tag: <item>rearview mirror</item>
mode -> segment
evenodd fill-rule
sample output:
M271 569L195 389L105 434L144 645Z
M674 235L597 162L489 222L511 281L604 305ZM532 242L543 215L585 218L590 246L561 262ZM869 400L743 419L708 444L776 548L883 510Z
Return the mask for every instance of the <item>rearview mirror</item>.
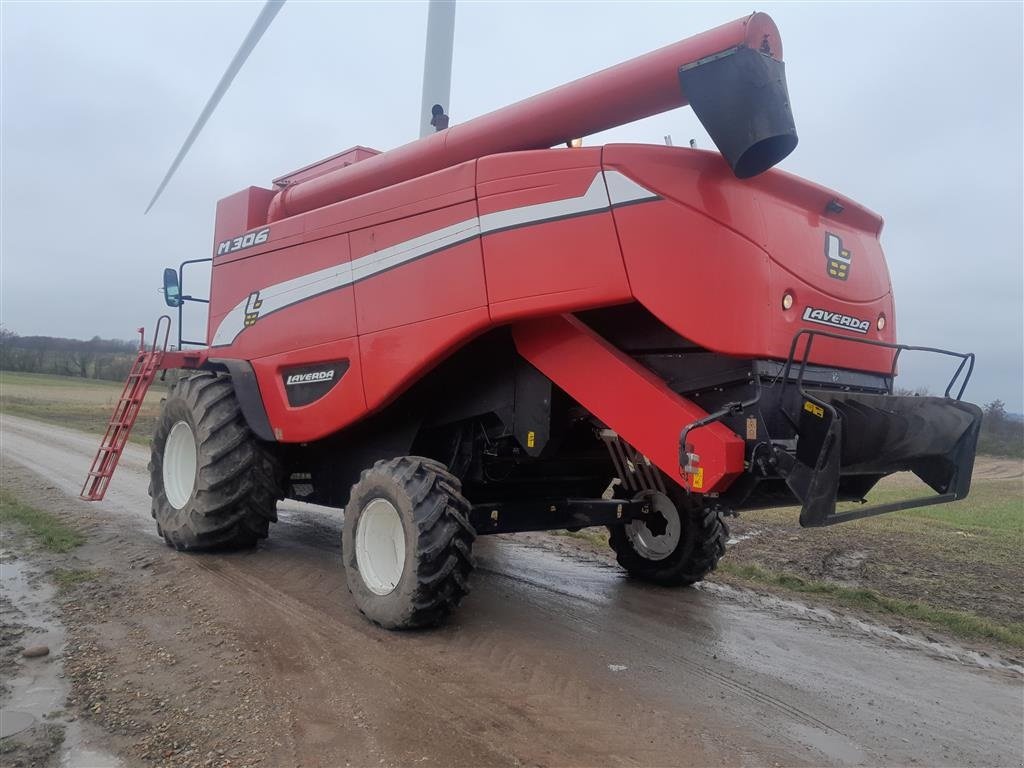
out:
M163 290L166 304L171 307L177 307L182 305L182 301L180 288L177 271L172 268L165 268L163 275Z

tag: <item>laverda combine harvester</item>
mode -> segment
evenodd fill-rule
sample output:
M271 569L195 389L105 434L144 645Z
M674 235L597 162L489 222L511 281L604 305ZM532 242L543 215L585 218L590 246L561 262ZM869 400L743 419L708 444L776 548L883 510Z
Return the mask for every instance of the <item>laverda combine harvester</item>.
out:
M777 27L767 15L755 14L387 152L358 147L274 180L273 189L251 187L220 201L217 208L206 345L165 351L165 342L143 349L82 493L101 498L146 388L159 369L179 369L153 436L150 495L159 533L179 551L250 547L266 536L282 497L345 508L342 554L353 601L368 618L389 629L437 624L469 590L474 538L483 534L606 526L619 564L637 578L668 586L692 585L714 569L726 546L725 517L739 510L799 504L802 526L823 526L864 516L963 498L969 490L981 412L961 399L974 356L927 349L951 357L952 378L942 398L893 395L897 358L907 347L896 344L892 288L879 242L882 219L844 196L771 168L797 146ZM720 153L656 145L564 146L575 139L689 103ZM911 470L936 493L906 502L842 512L836 502L860 501L883 476ZM181 268L165 272L166 302L181 307Z

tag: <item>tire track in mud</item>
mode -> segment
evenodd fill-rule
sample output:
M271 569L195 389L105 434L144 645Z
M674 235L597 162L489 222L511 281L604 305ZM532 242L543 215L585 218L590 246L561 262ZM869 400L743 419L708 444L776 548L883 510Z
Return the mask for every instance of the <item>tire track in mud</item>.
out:
M564 667L559 671L494 635L462 641L468 633L457 627L435 643L434 633L406 633L396 636L366 624L348 601L346 589L343 607L336 587L324 588L319 569L273 562L256 565L253 558L195 559L200 567L238 592L248 592L278 613L290 629L289 636L302 635L287 646L302 645L301 657L329 656L342 668L358 667L359 687L411 706L411 712L392 711L386 719L396 723L425 710L472 742L484 734L499 734L506 748L487 747L486 764L515 760L639 765L676 760L681 753L701 762L678 717L660 715L648 705L631 714L622 707L624 697L620 688L605 690L583 681ZM369 639L381 648L373 657L360 650ZM609 723L630 738L609 738ZM320 674L320 683L331 685L332 674ZM726 754L736 748L721 744ZM738 763L737 759L714 762ZM288 584L279 589L272 584Z
M531 648L531 638L518 633L483 631L464 626L443 629L443 648L414 646L423 664L435 664L434 653L441 650L450 655L459 654L459 667L467 681L456 695L473 697L472 687L479 687L482 679L488 678L514 700L523 702L528 712L546 712L546 718L569 722L579 719L580 712L589 712L589 721L574 726L572 732L590 731L590 722L615 723L635 734L637 744L665 744L665 734L681 730L678 708L671 717L662 713L675 708L669 702L660 713L651 701L654 691L645 691L649 700L636 699L629 708L622 707L629 687L618 680L597 683L579 670L579 648L596 646L607 629L622 634L622 621L613 628L605 621L593 621L590 614L602 615L602 606L594 601L559 600L557 611L562 623L574 627L566 647L557 647L553 662ZM266 548L272 550L301 541L327 556L322 563L280 564L267 571L247 572L244 578L255 582L287 585L287 595L299 605L309 621L327 635L335 624L319 619L337 610L334 600L343 599L349 615L360 621L349 599L341 567L340 546L324 544L324 533L334 542L340 541L340 522L331 516L332 527L291 508L286 517L294 526L286 533L280 530ZM489 606L521 602L524 585L563 597L575 596L550 584L479 565L475 573L478 592L486 589ZM813 728L836 729L778 700L759 696L757 691L718 674L677 654L669 661L681 661L688 669L745 694L752 702L770 705ZM721 727L692 729L692 737L699 736L725 754L736 753L743 740L738 733L729 739ZM519 626L539 621L529 614L534 608L550 614L549 600L532 601L524 615L508 623ZM659 749L641 760L641 764L667 759ZM627 632L628 638L637 647L650 644L639 634ZM537 734L543 726L536 722L523 722L526 731ZM472 598L461 610L467 614L481 609ZM586 740L605 739L603 728L596 728ZM497 583L480 584L478 577L485 574ZM510 580L515 588L506 591L499 580ZM523 714L521 707L511 707L510 716ZM436 633L416 633L420 638L433 637ZM383 634L390 641L404 635ZM598 760L608 760L608 753L597 755ZM642 615L633 612L633 618L643 621ZM659 655L663 648L648 648ZM697 709L690 719L701 718ZM519 549L507 540L501 544ZM597 665L607 675L607 665ZM328 604L315 597L329 597Z
M818 728L843 737L848 736L831 724L821 720L810 713L800 709L775 696L768 694L734 679L707 666L696 662L680 654L674 654L668 660L679 665L717 685L725 687L755 703L774 708L781 714L813 728ZM574 595L549 584L486 568L478 569L495 577L529 584L534 587L575 599ZM632 630L630 624L622 623L618 632L636 643L647 643L647 639L640 633ZM638 621L645 618L639 613L631 612ZM574 617L581 622L586 620L581 614ZM662 652L666 646L662 646L654 650Z
M182 577L222 619L238 629L258 651L245 674L263 680L291 725L278 746L297 764L333 764L357 757L368 763L412 764L426 757L443 765L548 764L861 764L865 763L1010 764L1020 762L1020 681L889 646L879 640L730 598L722 589L664 591L627 582L615 569L500 538L480 538L475 589L449 626L436 631L392 634L367 624L347 595L340 555L340 517L288 502L266 545L246 555L186 555L156 546L146 490L146 449L130 445L106 502L88 507L89 514L116 522L119 532L111 547L143 549L160 563L161 578ZM76 495L96 440L58 427L3 417L3 458L28 466L66 494ZM67 498L61 508L84 511L84 503Z

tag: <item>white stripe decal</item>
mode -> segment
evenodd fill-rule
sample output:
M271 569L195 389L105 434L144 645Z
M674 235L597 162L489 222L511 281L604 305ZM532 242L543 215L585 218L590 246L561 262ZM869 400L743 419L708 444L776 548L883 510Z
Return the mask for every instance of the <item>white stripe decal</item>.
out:
M601 174L597 173L584 196L547 202L485 214L479 217L481 232L487 234L500 230L538 223L548 220L607 210L609 206L608 194Z
M238 303L221 321L214 335L211 346L229 346L246 327L246 314L252 316L250 326L257 318L317 295L344 287L427 255L497 231L606 210L617 205L657 199L658 195L615 171L598 172L583 196L530 205L486 214L414 238L342 264L336 265L263 288Z
M604 171L610 201L612 206L628 204L658 198L657 194L645 188L617 171Z

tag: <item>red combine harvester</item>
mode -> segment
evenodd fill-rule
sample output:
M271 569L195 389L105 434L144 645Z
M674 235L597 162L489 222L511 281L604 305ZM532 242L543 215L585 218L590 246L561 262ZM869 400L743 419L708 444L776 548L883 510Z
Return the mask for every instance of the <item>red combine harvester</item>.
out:
M713 570L726 549L725 517L739 510L799 504L801 525L821 526L889 511L959 499L968 495L981 412L962 400L974 355L897 345L890 280L879 242L882 219L842 195L771 168L797 146L778 30L768 15L755 14L390 151L356 148L274 180L274 189L250 187L218 203L212 260L207 341L200 349L180 349L140 356L140 380L154 367L182 371L165 402L153 440L150 492L159 533L180 551L252 546L267 535L279 499L288 498L345 508L343 555L349 588L360 611L383 627L400 628L439 623L467 592L476 535L607 525L618 562L634 577L669 586L693 584ZM563 146L575 139L689 103L722 153L649 145ZM897 358L907 348L951 355L954 372L942 398L893 395ZM936 494L902 503L837 512L837 502L860 501L883 476L906 469L918 475ZM100 497L128 432L123 425L107 436L82 496ZM167 303L180 309L182 268L164 271Z

